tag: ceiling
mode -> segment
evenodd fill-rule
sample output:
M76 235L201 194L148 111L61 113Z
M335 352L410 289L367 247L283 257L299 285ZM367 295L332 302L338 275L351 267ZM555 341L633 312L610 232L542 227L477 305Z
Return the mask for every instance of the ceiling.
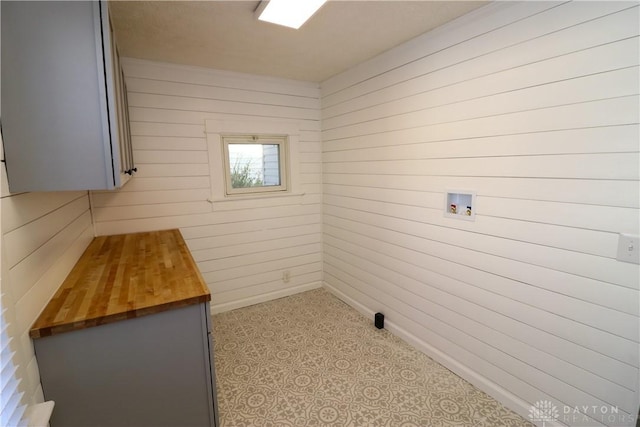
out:
M299 31L260 21L253 16L259 1L235 0L228 1L110 1L111 15L121 55L129 57L315 82L321 82L401 43L437 27L488 3L479 1L329 0Z

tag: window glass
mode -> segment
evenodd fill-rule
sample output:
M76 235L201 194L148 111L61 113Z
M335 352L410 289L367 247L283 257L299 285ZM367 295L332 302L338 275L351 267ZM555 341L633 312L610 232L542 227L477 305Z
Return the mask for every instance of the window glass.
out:
M239 188L269 186L277 186L281 185L281 181L279 163L279 145L275 144L229 144L228 148L231 179L231 184L232 188Z
M227 194L273 191L286 191L286 184L285 161L286 137L265 137L255 136L247 137L229 136L223 138L225 154L226 169L225 173Z

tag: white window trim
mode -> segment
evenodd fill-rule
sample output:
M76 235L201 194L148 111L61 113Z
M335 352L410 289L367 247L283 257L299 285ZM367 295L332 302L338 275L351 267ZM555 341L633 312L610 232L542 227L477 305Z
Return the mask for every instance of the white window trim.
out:
M239 195L243 195L263 193L286 192L290 185L289 181L288 166L289 162L288 147L288 135L271 135L259 134L251 135L225 134L221 136L223 148L223 155L225 187L225 195L231 197L235 197ZM278 163L279 169L280 185L276 186L264 186L241 188L232 188L231 181L231 166L229 162L230 158L228 150L228 145L232 139L239 139L234 144L240 143L255 144L267 144L279 146L279 156ZM254 137L256 141L249 141Z
M285 197L299 197L305 194L300 191L299 150L299 123L295 121L274 119L250 119L242 120L221 118L205 120L205 129L209 159L211 190L210 203L231 202L240 200ZM286 191L260 192L226 195L225 164L222 137L231 134L254 135L286 135L288 139L287 177L288 185Z

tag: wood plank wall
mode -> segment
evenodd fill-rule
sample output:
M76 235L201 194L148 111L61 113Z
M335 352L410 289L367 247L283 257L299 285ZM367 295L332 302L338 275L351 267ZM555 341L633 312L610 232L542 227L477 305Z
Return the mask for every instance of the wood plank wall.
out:
M97 236L179 227L211 291L213 311L226 310L321 286L321 192L320 93L318 84L285 80L129 59L124 59L124 66L128 91L134 152L139 173L121 190L114 192L92 192L91 197ZM300 175L298 185L304 196L217 203L209 203L206 199L213 199L211 180L223 180L223 171L211 171L205 130L205 119L229 119L251 123L256 120L274 119L298 122L300 130L298 153ZM290 282L283 282L283 271L290 271Z
M10 316L14 323L11 333L17 357L14 362L19 365L18 375L26 404L41 403L43 398L37 366L32 344L28 332L38 316L93 238L88 192L58 192L10 194L8 190L5 164L2 162L0 201L0 208L2 212L1 234L2 254L2 289Z
M548 399L559 408L559 421L569 425L585 425L583 414L591 425L634 425L638 410L639 266L615 261L619 232L639 234L639 21L638 2L527 2L490 5L433 32L420 37L322 83L323 195L323 265L325 285L368 315L382 310L392 330L424 349L429 354L527 417L531 404ZM446 189L462 189L478 192L475 223L444 217ZM603 417L601 411L619 409L615 417ZM584 414L563 412L577 406Z

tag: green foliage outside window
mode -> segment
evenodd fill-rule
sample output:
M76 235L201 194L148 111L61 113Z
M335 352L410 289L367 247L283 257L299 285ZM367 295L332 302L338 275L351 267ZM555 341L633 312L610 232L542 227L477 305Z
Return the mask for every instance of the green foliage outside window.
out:
M231 172L231 178L232 188L239 188L258 187L263 186L263 182L260 178L258 173L252 173L250 166L250 162L241 162L241 160L237 160L233 166Z

